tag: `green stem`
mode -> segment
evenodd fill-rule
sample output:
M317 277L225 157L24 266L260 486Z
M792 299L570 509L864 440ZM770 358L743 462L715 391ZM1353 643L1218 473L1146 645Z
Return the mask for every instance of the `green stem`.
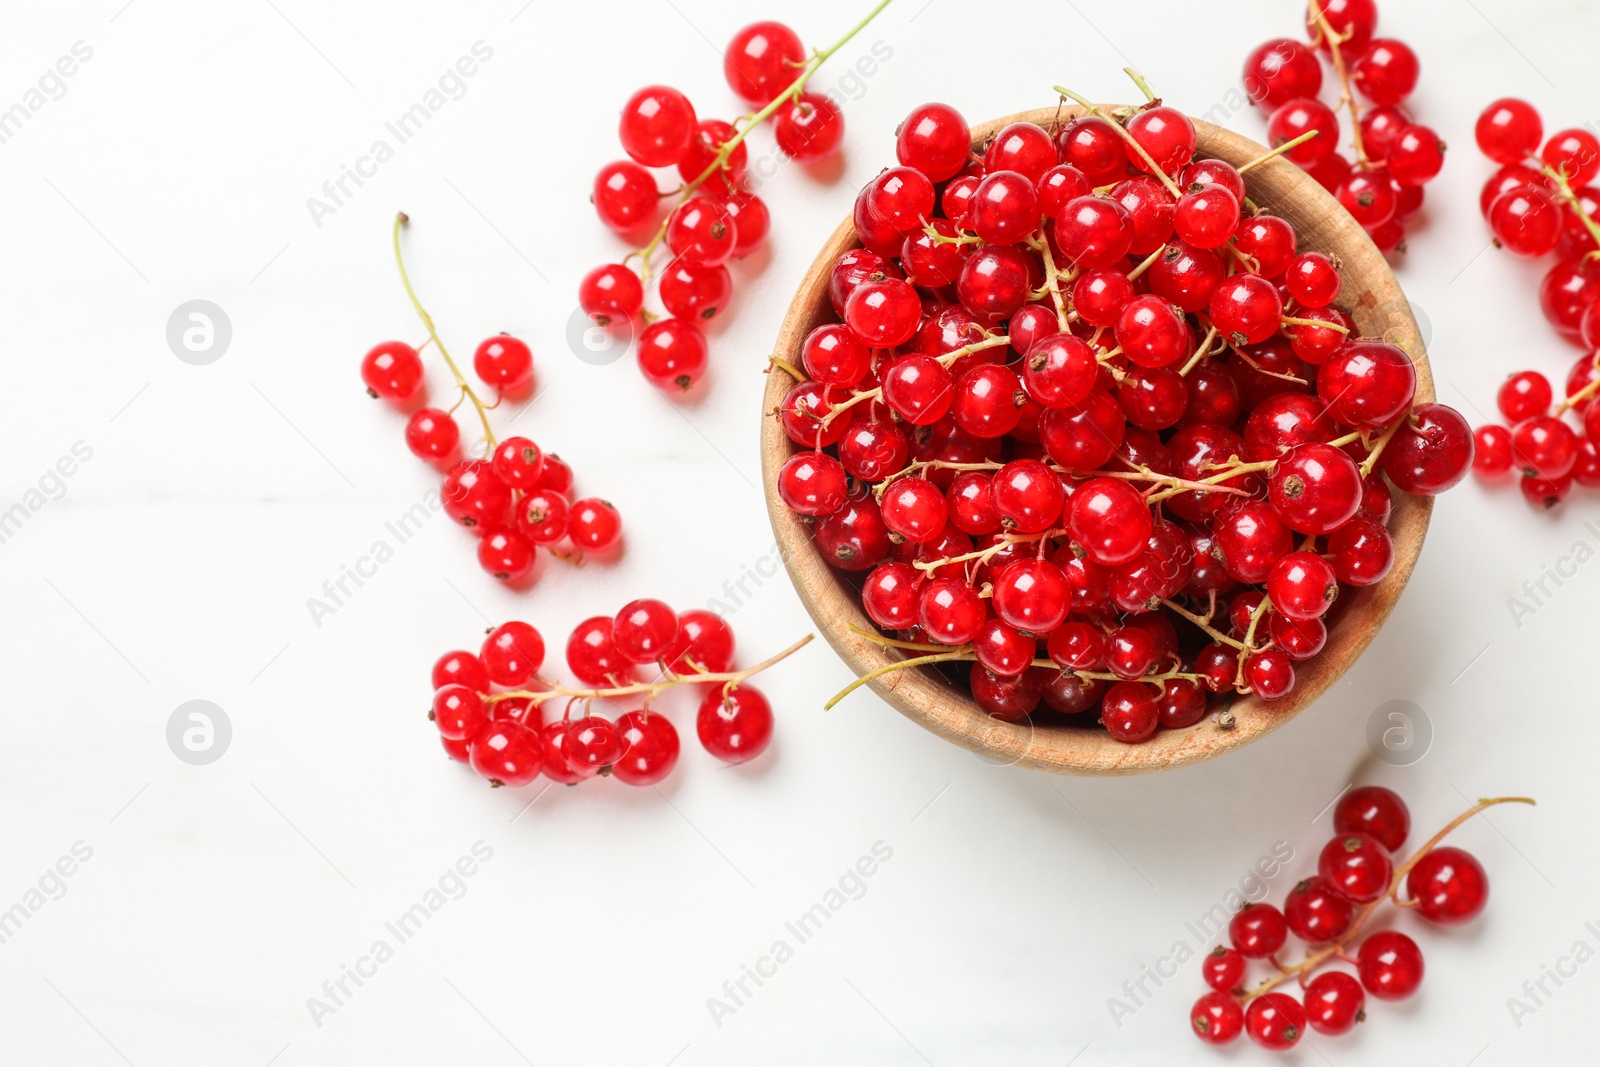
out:
M488 450L492 450L498 442L488 421L487 408L472 388L447 350L438 333L431 317L421 303L410 281L403 258L400 238L402 229L410 220L403 211L396 215L393 227L393 245L395 258L405 290L414 308L428 331L431 341L437 348L452 374L463 396L471 401L481 422Z

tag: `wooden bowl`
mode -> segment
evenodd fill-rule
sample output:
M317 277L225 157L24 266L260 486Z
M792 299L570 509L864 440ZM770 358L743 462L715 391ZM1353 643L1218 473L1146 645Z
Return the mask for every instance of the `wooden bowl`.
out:
M1290 695L1272 703L1248 696L1233 703L1234 725L1226 730L1208 718L1188 730L1159 730L1148 742L1125 745L1095 726L1091 712L1080 716L1087 726L1000 722L982 711L968 693L932 668L908 668L871 681L868 685L903 714L937 734L994 762L1066 774L1115 775L1155 772L1211 758L1261 738L1307 708L1343 674L1371 642L1398 599L1417 562L1431 513L1431 499L1396 492L1390 525L1397 555L1390 575L1376 585L1349 593L1320 656L1296 665L1297 683ZM1336 254L1342 264L1343 286L1337 302L1353 314L1362 336L1381 337L1407 350L1418 367L1417 402L1433 401L1434 386L1419 332L1406 298L1381 253L1345 210L1310 176L1286 160L1275 159L1247 173L1248 194L1256 204L1286 219L1296 230L1300 248ZM823 635L857 676L898 661L905 654L863 639L848 626L876 631L847 575L830 567L816 550L806 523L779 501L775 482L781 466L796 449L772 414L794 381L774 368L763 397L761 448L764 486L771 522L792 582ZM848 217L828 240L802 282L782 326L775 353L798 367L801 342L812 328L835 319L827 293L831 266L842 253L860 244ZM1197 158L1219 158L1237 166L1266 154L1264 147L1218 126L1194 119L1198 137ZM1048 128L1082 114L1082 109L1051 107L997 119L973 128L974 148L979 150L1005 124L1025 120Z

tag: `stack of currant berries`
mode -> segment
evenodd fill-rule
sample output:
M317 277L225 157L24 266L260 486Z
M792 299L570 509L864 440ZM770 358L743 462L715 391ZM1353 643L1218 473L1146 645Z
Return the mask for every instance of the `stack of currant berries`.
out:
M1383 1001L1402 1001L1418 991L1424 972L1423 955L1413 938L1396 930L1378 930L1361 937L1353 955L1349 951L1374 911L1387 902L1412 911L1431 924L1449 926L1470 922L1485 910L1489 881L1482 865L1466 850L1438 844L1450 831L1488 806L1512 802L1533 804L1527 797L1484 799L1445 827L1402 864L1394 858L1410 831L1410 815L1402 798L1386 788L1370 786L1351 789L1338 801L1334 816L1335 833L1319 854L1317 874L1293 886L1281 910L1268 903L1248 903L1232 917L1228 930L1230 946L1218 946L1201 960L1204 979L1211 990L1196 1001L1189 1016L1194 1033L1208 1044L1227 1045L1244 1032L1261 1047L1281 1051L1296 1046L1308 1026L1325 1036L1343 1035L1365 1020L1367 996ZM1291 932L1307 946L1302 962L1288 967L1278 960ZM1252 986L1244 982L1251 960L1269 965L1272 973ZM1301 998L1278 988L1293 979L1300 985ZM1355 973L1322 967L1342 961L1353 965Z
M637 345L637 362L646 379L666 393L688 392L708 369L708 346L702 325L727 308L734 288L727 262L750 254L766 242L770 225L769 207L747 187L748 135L768 119L781 157L810 165L837 153L845 130L842 115L832 98L805 90L810 76L843 41L810 58L797 33L781 23L764 20L739 30L725 52L724 72L729 88L756 110L733 123L701 117L682 91L655 84L636 91L623 108L618 135L627 159L607 164L596 177L591 200L603 223L621 235L649 239L620 262L595 267L580 283L579 304L598 325L609 327L646 320ZM674 193L662 193L651 169L672 168L681 183ZM653 279L666 318L645 310L645 289ZM664 242L671 259L658 274L652 262ZM677 201L663 219L663 200L675 194Z
M1549 380L1536 369L1514 373L1500 388L1497 405L1508 425L1489 424L1476 430L1478 452L1475 469L1484 480L1501 480L1515 468L1524 497L1535 507L1554 508L1576 485L1600 489L1600 405L1593 402L1600 385L1600 187L1591 184L1600 173L1600 140L1586 128L1566 129L1545 138L1542 118L1534 105L1512 97L1490 103L1477 121L1476 140L1483 153L1500 167L1484 186L1479 205L1498 245L1518 256L1537 259L1554 253L1558 259L1541 284L1540 301L1545 317L1560 335L1585 349L1566 375L1564 394L1558 403ZM1577 429L1564 418L1569 412L1577 419Z
M1305 20L1310 45L1287 37L1267 41L1248 55L1242 75L1247 93L1268 115L1267 132L1272 146L1295 143L1286 155L1331 191L1385 253L1404 250L1406 222L1423 207L1424 188L1443 168L1445 145L1431 127L1414 122L1402 106L1417 86L1420 64L1414 51L1401 40L1376 37L1378 14L1374 0L1311 0ZM1353 160L1340 152L1340 122L1336 110L1318 99L1325 78L1321 56L1329 60L1340 86L1339 104L1348 114Z
M613 504L599 498L571 499L573 476L568 465L524 436L496 439L487 414L507 395L525 394L534 376L530 346L504 332L481 343L474 352L473 369L482 382L497 392L494 404L486 404L451 357L412 288L400 250L400 232L409 219L401 213L394 223L394 249L404 286L430 336L421 349L434 345L453 378L454 401L449 409L426 405L425 370L420 349L401 341L380 342L363 357L360 371L369 395L412 410L404 430L407 446L415 456L446 472L440 494L444 511L478 537L478 560L485 571L502 581L518 584L532 576L541 546L564 559L581 560L583 552L606 552L621 541L621 521ZM481 440L464 459L462 434L453 412L464 402L470 403L482 432Z
M1472 431L1452 408L1416 401L1417 370L1400 347L1355 337L1352 316L1334 304L1342 283L1336 265L1319 251L1297 251L1293 228L1275 215L1241 218L1245 169L1194 156L1195 128L1180 111L1153 103L1132 111L1089 113L1052 132L1026 121L1009 125L977 147L961 114L941 103L917 107L898 129L898 163L862 188L854 212L862 247L844 253L833 267L828 292L841 321L820 325L776 362L798 378L774 413L797 448L775 479L781 501L811 524L815 545L831 566L860 575L864 613L888 634L869 639L917 653L888 669L933 665L965 672L976 702L995 717L1019 721L1040 706L1069 716L1095 709L1113 738L1132 743L1203 719L1211 693L1281 698L1293 689L1296 663L1318 655L1346 591L1382 581L1393 563L1390 484L1410 494L1437 494L1464 477L1472 462Z
M734 671L734 634L725 621L713 613L696 609L679 614L657 599L639 599L628 604L614 617L596 616L577 625L567 641L566 658L569 669L588 688L560 685L542 675L546 644L537 628L516 620L491 629L479 653L460 650L445 653L433 666L434 700L429 714L450 757L469 765L494 786L524 786L543 774L553 782L573 784L605 774L631 785L652 785L664 779L678 762L680 746L677 730L651 703L665 691L686 683L704 687L695 726L703 747L718 760L736 764L755 758L769 745L773 730L772 709L763 694L745 681L805 645L810 637L753 667ZM613 719L596 713L589 706L598 699L636 706ZM546 703L564 700L563 715L546 720ZM639 681L641 667L655 673L654 681Z

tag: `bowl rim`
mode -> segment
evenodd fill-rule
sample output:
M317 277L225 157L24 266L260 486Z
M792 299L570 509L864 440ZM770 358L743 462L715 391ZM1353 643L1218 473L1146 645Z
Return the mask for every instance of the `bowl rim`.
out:
M967 692L928 667L893 671L866 684L889 704L921 726L991 762L1063 774L1098 776L1152 773L1211 759L1260 739L1311 706L1360 656L1394 608L1415 567L1431 516L1432 499L1394 491L1389 528L1395 544L1395 563L1383 581L1353 593L1330 629L1327 646L1313 659L1296 664L1296 686L1289 695L1270 704L1253 695L1234 699L1232 727L1223 728L1211 715L1192 728L1159 731L1138 745L1118 742L1102 729L1052 723L1002 722L980 710ZM1318 182L1289 161L1277 157L1251 170L1250 190L1265 192L1262 203L1295 202L1296 233L1302 249L1337 250L1345 283L1338 302L1355 316L1363 336L1379 336L1406 349L1417 369L1416 404L1434 401L1434 383L1418 326L1391 268L1367 235ZM904 657L851 631L850 624L876 631L844 573L832 569L815 549L807 523L778 500L775 478L784 461L797 449L773 416L794 380L774 363L762 395L761 464L767 507L780 556L801 600L825 638L857 678ZM798 366L798 346L820 315L833 316L825 293L833 264L841 253L860 244L849 216L827 239L798 287L779 332L774 355ZM1199 119L1193 119L1197 134L1196 158L1220 157L1235 164L1264 155L1267 149L1243 136ZM1086 113L1081 106L1062 106L1019 112L971 127L976 151L1006 124L1025 121L1051 130ZM1345 300L1350 278L1362 278L1355 300Z

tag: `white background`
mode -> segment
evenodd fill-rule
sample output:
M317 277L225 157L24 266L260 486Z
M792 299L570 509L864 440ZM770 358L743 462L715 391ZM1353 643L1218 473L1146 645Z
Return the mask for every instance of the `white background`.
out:
M1054 82L1105 100L1133 95L1119 68L1136 63L1169 100L1196 114L1233 100L1241 59L1258 41L1299 30L1296 2L1097 4L899 0L816 78L826 91L876 42L893 55L849 90L846 166L821 180L785 166L764 190L776 216L771 254L736 267L737 303L712 332L715 370L705 397L677 406L656 395L630 365L582 363L566 342L578 277L624 250L587 207L593 171L616 156L615 113L627 94L651 80L681 86L706 116L735 116L718 49L752 16L786 16L810 43L828 44L868 7L844 0L760 7L715 0L326 4L292 0L106 0L7 7L0 47L0 107L8 107L80 39L94 55L0 152L6 393L0 510L15 502L79 440L94 454L0 551L5 736L0 745L0 910L17 903L80 840L94 854L0 951L0 1061L22 1064L632 1063L1100 1064L1214 1061L1187 1032L1186 1009L1203 988L1193 960L1118 1025L1108 1001L1181 942L1205 950L1183 924L1216 904L1282 841L1296 858L1268 882L1274 902L1313 867L1333 798L1353 780L1390 784L1411 801L1420 839L1480 795L1535 793L1538 808L1499 808L1458 833L1492 873L1490 911L1466 930L1419 933L1430 971L1417 998L1375 1007L1354 1037L1306 1041L1299 1063L1572 1063L1590 1054L1600 965L1585 966L1519 1027L1506 1002L1581 939L1599 948L1593 781L1596 563L1516 627L1506 600L1580 541L1600 547L1593 497L1535 516L1514 493L1467 485L1441 499L1417 576L1380 639L1337 689L1287 728L1220 761L1149 779L1072 780L989 766L922 731L864 692L823 714L847 673L820 641L761 681L780 718L777 743L753 765L724 771L697 747L685 708L683 762L661 791L601 782L574 789L492 791L443 756L425 713L431 660L511 616L533 621L558 648L573 623L644 594L700 606L774 559L756 471L761 369L790 292L857 188L891 158L894 125L917 102L945 99L975 120L1049 103ZM1479 423L1501 375L1528 365L1562 376L1575 357L1538 314L1535 268L1489 248L1475 196L1490 167L1472 146L1471 121L1489 97L1512 92L1538 100L1554 127L1595 119L1600 8L1555 0L1389 3L1382 29L1416 45L1424 65L1414 109L1453 145L1398 273L1430 323L1439 393ZM400 417L362 394L357 361L379 339L422 339L388 257L388 220L403 207L416 282L458 355L503 328L531 341L542 392L495 417L568 458L583 490L615 500L629 531L620 563L547 570L528 593L507 592L479 571L466 533L437 518L319 629L306 606L438 480L403 449ZM318 227L305 205L481 39L494 57L366 186ZM480 840L494 851L466 887L319 1027L306 1006ZM707 1006L879 841L894 852L851 901L719 1027ZM732 619L748 664L812 628L784 579L747 585ZM209 767L180 763L164 739L168 715L191 698L217 702L232 720L232 747ZM234 340L214 365L182 364L164 341L172 309L200 297L226 309ZM1388 700L1414 701L1432 726L1431 750L1410 767L1373 758L1368 719ZM1246 107L1229 124L1259 138L1263 120ZM1266 1061L1243 1043L1221 1060Z

